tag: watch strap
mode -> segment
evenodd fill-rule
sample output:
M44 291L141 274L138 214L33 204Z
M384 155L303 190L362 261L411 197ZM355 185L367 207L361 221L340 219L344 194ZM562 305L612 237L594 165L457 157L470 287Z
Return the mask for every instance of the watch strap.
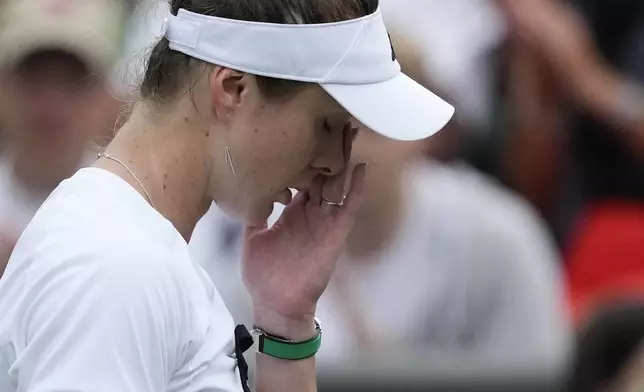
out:
M254 329L253 334L256 339L256 348L257 352L276 358L287 360L300 360L312 357L318 352L321 346L322 334L320 322L316 320L316 336L308 340L301 342L296 342L269 335L259 329Z

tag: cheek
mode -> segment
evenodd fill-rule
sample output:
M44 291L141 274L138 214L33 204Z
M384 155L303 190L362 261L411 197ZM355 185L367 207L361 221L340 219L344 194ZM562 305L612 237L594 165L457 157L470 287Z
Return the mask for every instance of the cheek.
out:
M316 152L317 142L313 130L305 126L305 122L294 119L288 121L281 118L266 118L259 124L254 124L250 127L251 131L240 144L245 150L244 156L249 157L248 168L260 177L259 182L270 181L282 186L307 168L313 159Z

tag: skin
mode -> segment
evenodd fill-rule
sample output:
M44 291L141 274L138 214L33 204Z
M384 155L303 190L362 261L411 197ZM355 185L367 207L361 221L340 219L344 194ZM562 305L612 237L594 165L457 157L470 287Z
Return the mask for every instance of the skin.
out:
M261 95L254 76L215 66L207 75L200 78L190 94L184 94L165 106L145 101L135 107L131 117L118 133L106 152L126 163L141 181L158 211L171 221L185 238L189 239L197 222L213 199L226 213L246 221L243 262L243 277L253 302L256 324L270 333L299 341L311 338L314 334L313 317L317 301L327 285L347 237L361 199L366 168L360 164L350 171L348 163L354 134L349 123L349 115L317 85L308 86L289 100L268 100ZM315 360L285 361L259 355L256 391L316 391ZM120 176L143 195L143 189L122 166L110 160L102 159L95 164ZM289 204L279 221L270 230L264 225L276 200ZM341 201L348 178L352 178L343 208L321 204L322 199ZM287 187L300 189L299 196L291 201ZM235 174L226 160L225 147L231 152Z
M628 362L627 366L625 366L621 373L613 383L607 387L599 388L602 392L638 392L642 390L642 386L644 386L644 348L639 348L633 357Z

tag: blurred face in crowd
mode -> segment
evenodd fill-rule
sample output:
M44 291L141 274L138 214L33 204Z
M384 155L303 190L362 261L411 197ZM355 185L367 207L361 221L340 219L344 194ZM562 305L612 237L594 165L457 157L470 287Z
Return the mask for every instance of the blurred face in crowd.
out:
M101 78L91 73L84 63L75 56L60 51L48 51L30 55L14 68L2 71L0 75L0 128L11 143L12 150L18 155L36 157L45 162L53 164L64 156L76 155L83 150L94 135L106 122L106 112L107 95Z

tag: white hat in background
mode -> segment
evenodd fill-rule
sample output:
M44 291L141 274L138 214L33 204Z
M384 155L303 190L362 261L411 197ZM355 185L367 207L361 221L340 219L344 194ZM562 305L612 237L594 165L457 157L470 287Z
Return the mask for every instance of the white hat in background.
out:
M0 66L6 67L14 65L31 54L42 50L62 50L74 55L85 62L95 71L108 71L118 58L122 44L124 27L128 10L120 0L0 0Z

